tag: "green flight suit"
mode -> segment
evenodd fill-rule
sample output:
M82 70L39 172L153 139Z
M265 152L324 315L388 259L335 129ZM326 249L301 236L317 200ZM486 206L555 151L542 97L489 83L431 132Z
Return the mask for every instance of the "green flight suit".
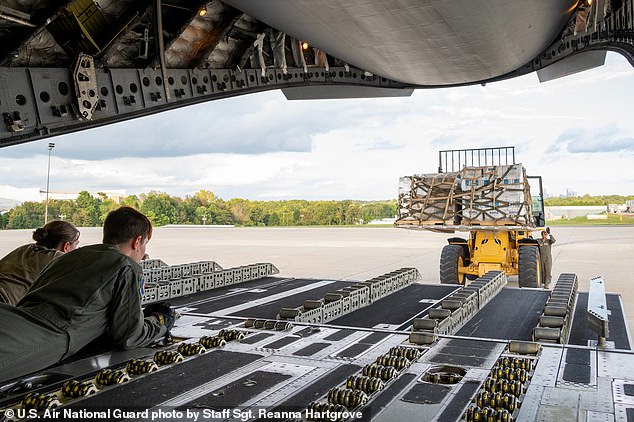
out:
M549 235L549 239L543 240L541 238L537 240L539 247L542 276L544 287L549 287L551 282L552 276L552 258L551 247L556 241L553 235Z
M142 269L136 262L110 245L91 245L70 252L57 259L44 270L28 294L14 307L0 304L0 382L25 375L45 368L75 353L92 341L104 334L112 341L114 348L127 349L146 346L165 335L168 330L154 317L144 318L140 300Z
M0 260L0 303L5 303L11 305L16 305L21 298L26 294L42 271L53 259L63 255L61 251L34 244L28 244L17 248L1 259Z

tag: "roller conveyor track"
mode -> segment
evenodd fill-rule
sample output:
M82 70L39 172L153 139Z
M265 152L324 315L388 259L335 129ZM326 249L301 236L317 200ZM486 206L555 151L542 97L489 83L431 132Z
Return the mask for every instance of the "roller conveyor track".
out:
M128 383L106 388L95 395L69 402L65 408L79 409L113 407L138 410L163 408L178 409L242 408L253 410L253 420L293 420L293 417L270 417L257 415L258 409L277 412L305 411L311 402L324 402L331 388L344 388L348 376L361 376L362 368L374 364L396 346L403 345L418 350L422 355L394 372L395 377L385 381L385 388L369 395L369 402L357 409L363 414L354 420L372 421L395 420L429 420L450 421L462 418L477 392L482 390L486 376L500 357L509 353L508 343L489 339L511 339L528 340L549 293L536 289L503 288L469 319L456 334L462 337L440 336L432 344L418 345L408 343L409 326L414 317L420 318L431 307L440 307L442 300L460 286L411 284L329 323L315 325L291 322L285 331L245 326L245 318L272 318L270 312L286 305L296 305L335 289L322 280L273 278L269 277L174 299L183 315L173 333L185 337L218 334L219 327L233 330L246 336L243 340L235 340L198 356L186 357L183 362L160 366L156 372L133 377ZM531 348L520 347L536 365L527 391L520 396L525 405L514 415L520 420L548 420L545 411L554 404L567 407L569 399L559 398L559 382L566 390L597 391L603 397L611 397L611 383L618 381L634 390L634 373L629 375L622 368L634 368L634 354L622 352L599 359L596 349L569 349L560 345L543 345L535 355ZM107 367L110 360L107 353L96 359L87 358L67 363L56 382L37 390L46 393L57 392L69 374L78 374L72 368L94 367L85 375L92 378L101 361ZM433 384L423 381L423 374L447 367L463 368L464 373L455 384ZM0 386L0 409L15 406L22 395L9 393ZM125 356L151 359L156 349L140 349ZM627 415L627 396L613 407L614 415ZM619 313L620 298L608 296L608 303L613 314ZM571 340L584 321L581 312L573 322ZM618 363L614 370L598 369L598 362ZM625 332L625 342L618 341L618 345L630 345ZM576 307L583 308L583 293ZM176 344L159 349L175 350ZM237 306L243 307L238 311L225 312ZM552 377L552 373L560 375L555 382ZM332 281L334 285L351 284ZM397 361L383 358L385 363ZM46 371L55 374L56 368Z
M221 350L212 351L183 363L166 369L156 374L151 374L145 377L133 380L116 388L110 389L95 396L87 398L77 404L80 407L92 407L97 408L106 407L115 403L120 407L139 408L146 408L158 405L168 397L174 397L231 372L239 368L261 359L261 355L250 353L229 352Z

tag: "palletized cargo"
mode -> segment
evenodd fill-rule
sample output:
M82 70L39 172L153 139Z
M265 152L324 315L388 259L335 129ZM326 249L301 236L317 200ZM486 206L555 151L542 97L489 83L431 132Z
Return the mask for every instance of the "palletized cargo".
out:
M424 223L431 224L455 224L457 215L454 197L456 190L459 173L452 173L426 174L405 177L401 178L399 184L398 213L397 224L420 224Z
M401 226L508 225L534 226L530 188L522 164L493 166L465 167L459 172L415 175L400 178L399 185L398 215L396 225Z

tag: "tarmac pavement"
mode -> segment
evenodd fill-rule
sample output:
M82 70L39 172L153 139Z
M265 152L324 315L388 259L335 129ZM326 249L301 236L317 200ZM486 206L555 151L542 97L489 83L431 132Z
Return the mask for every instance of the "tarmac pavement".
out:
M341 280L363 280L404 267L417 267L421 274L423 283L432 284L438 283L438 266L441 249L450 235L431 232L379 227L343 228L306 227L302 228L222 228L210 226L157 227L147 249L148 254L153 258L159 258L171 265L211 259L226 268L258 262L271 262L279 268L281 276ZM607 291L621 294L630 331L634 326L634 273L630 267L634 251L634 226L553 227L552 232L557 241L553 246L553 284L561 272L577 273L580 283L580 290L587 291L590 278L604 276ZM14 248L31 241L31 230L0 230L0 256L4 256ZM81 228L80 246L101 242L101 228ZM509 280L510 285L517 285L516 276Z

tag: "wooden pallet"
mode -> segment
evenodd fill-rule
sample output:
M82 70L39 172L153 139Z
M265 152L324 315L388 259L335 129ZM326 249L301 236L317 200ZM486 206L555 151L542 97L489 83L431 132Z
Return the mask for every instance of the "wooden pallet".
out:
M461 223L462 225L475 226L516 226L521 225L523 226L528 224L518 220L505 219L491 220L483 220L463 219Z

